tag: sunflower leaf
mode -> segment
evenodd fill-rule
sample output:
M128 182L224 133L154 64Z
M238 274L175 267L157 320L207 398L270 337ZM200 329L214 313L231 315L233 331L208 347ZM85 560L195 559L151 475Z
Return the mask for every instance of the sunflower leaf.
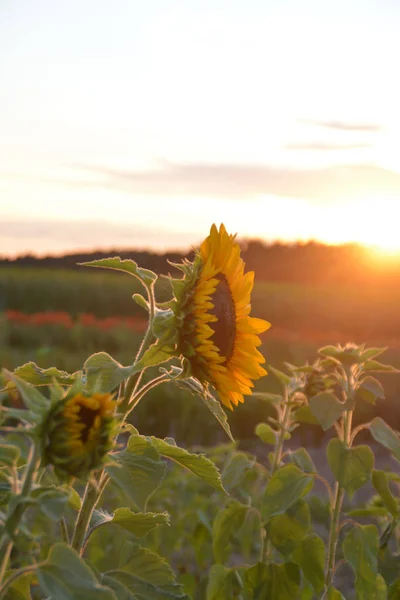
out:
M226 493L222 483L220 474L215 464L204 455L191 453L186 450L161 439L152 436L149 438L154 446L161 455L173 460L199 477L208 484L217 489Z
M110 392L138 370L134 366L124 367L109 355L105 352L99 352L89 357L84 364L84 368L87 378L87 386L90 391L102 392L105 393Z
M63 544L59 543L53 546L45 563L37 568L37 574L41 590L44 595L53 597L59 600L75 600L79 598L85 598L85 600L116 600L116 596L111 589L100 584L97 580L94 574L76 552Z
M131 259L125 259L123 260L118 256L82 263L77 263L82 266L105 268L125 272L136 277L147 287L151 286L157 280L157 275L150 270L139 267L136 262Z

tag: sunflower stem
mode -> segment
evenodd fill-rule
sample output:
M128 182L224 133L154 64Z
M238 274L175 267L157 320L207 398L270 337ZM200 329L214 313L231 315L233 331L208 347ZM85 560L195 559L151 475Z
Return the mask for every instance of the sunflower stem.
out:
M15 508L12 513L8 515L8 519L12 519L12 526L3 535L0 544L0 555L1 559L0 568L0 584L1 586L11 553L13 546L13 539L18 529L21 519L26 508L26 503L22 502L29 494L35 477L40 460L37 450L36 445L32 444L31 446L21 491L17 497L19 501L15 506Z
M291 417L291 408L288 401L288 391L286 386L284 387L283 404L283 410L278 412L279 418L279 424L280 426L278 440L276 445L271 467L270 472L271 478L278 468L281 462L283 453L283 447L288 426L289 426ZM269 538L268 539L264 538L263 558L265 562L267 562L272 551L272 544Z

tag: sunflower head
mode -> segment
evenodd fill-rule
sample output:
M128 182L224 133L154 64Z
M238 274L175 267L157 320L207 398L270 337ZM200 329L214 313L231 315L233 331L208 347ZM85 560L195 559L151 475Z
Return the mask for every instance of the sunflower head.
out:
M227 233L223 224L218 230L214 224L209 235L201 245L200 250L193 263L186 263L180 267L184 274L183 278L172 282L176 300L173 306L175 317L177 352L189 361L193 375L204 384L210 384L216 389L222 403L229 408L244 400L244 395L252 394L253 381L267 374L261 365L266 360L256 348L262 343L258 335L268 329L270 325L267 321L250 316L250 298L254 280L254 272L244 272L244 263L240 256L240 247L234 236Z
M89 395L79 392L58 402L50 412L43 427L43 458L45 464L53 464L57 475L62 479L70 477L84 478L93 470L100 467L106 454L112 449L115 427L115 421L113 416L115 403L110 394L96 393Z

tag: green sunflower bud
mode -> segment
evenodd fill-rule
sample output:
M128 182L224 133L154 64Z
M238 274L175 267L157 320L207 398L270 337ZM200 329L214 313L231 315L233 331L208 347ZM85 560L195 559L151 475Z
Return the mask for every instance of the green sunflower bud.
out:
M80 392L71 397L67 397L55 405L48 415L42 429L43 438L43 449L42 456L44 464L52 464L57 475L62 479L71 477L84 478L88 476L91 471L101 467L105 456L111 449L113 445L115 428L114 410L115 404L110 394L96 393L90 396Z

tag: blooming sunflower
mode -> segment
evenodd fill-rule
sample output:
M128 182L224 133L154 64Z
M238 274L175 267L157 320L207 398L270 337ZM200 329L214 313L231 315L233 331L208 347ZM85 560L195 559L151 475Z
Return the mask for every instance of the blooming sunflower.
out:
M199 254L193 263L187 263L181 267L186 277L175 281L174 289L177 300L175 310L178 335L178 350L190 363L193 374L203 383L209 383L216 389L222 403L229 408L244 401L244 395L252 394L253 381L268 373L261 365L266 360L256 348L262 343L258 335L268 329L270 325L267 321L249 316L251 307L250 298L254 280L254 272L244 273L244 263L240 256L240 246L235 240L235 236L228 234L222 223L218 231L214 224L211 228L210 234L201 245Z
M92 470L101 466L103 458L113 445L114 420L113 416L115 403L110 394L96 393L92 395L86 395L80 392L58 403L48 416L43 431L45 435L43 455L45 463L54 465L55 470L61 478L72 476L82 478Z

